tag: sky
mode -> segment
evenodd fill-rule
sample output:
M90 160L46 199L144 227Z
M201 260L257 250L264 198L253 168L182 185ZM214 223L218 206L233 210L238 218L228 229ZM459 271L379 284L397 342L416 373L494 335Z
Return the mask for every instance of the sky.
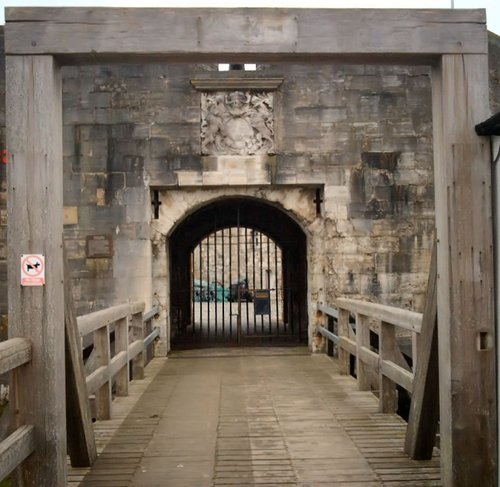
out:
M351 0L347 1L343 0L300 0L170 0L166 1L154 0L0 0L0 24L4 24L4 7L9 6L39 6L68 7L72 6L147 7L268 7L278 7L301 8L305 5L309 8L435 8L451 8L454 1L454 8L486 8L488 29L500 36L500 0L435 0L431 1L421 0Z

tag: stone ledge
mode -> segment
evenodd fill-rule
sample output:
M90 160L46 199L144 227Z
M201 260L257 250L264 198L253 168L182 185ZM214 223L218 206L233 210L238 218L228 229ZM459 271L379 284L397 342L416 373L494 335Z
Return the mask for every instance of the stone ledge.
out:
M190 80L191 85L198 91L225 91L236 90L259 91L274 91L278 89L283 82L283 78L229 78L195 78Z

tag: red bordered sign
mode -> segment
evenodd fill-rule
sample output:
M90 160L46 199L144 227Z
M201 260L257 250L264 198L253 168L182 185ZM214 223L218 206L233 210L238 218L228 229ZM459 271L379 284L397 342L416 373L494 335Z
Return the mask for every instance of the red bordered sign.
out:
M45 257L41 254L23 254L21 257L21 286L43 286L45 283Z

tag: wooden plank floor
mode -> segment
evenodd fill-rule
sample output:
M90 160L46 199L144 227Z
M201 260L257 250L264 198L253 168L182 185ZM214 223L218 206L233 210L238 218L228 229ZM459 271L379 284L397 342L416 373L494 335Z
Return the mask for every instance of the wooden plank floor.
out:
M310 355L303 349L247 349L178 352L167 359L156 359L148 366L146 380L132 384L130 397L116 398L114 420L96 423L95 428L100 456L92 469L70 469L68 485L87 487L171 487L237 486L364 487L387 486L423 487L440 485L439 457L427 462L410 461L403 453L405 423L396 415L382 415L377 412L377 400L370 392L359 392L353 378L338 375L336 362L324 355Z

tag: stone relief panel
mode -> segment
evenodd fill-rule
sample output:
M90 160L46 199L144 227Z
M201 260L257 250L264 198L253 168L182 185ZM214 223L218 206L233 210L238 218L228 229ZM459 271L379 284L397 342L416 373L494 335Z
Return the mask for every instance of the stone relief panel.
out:
M274 154L273 103L272 93L242 91L226 92L201 93L201 147L203 155L241 155Z

